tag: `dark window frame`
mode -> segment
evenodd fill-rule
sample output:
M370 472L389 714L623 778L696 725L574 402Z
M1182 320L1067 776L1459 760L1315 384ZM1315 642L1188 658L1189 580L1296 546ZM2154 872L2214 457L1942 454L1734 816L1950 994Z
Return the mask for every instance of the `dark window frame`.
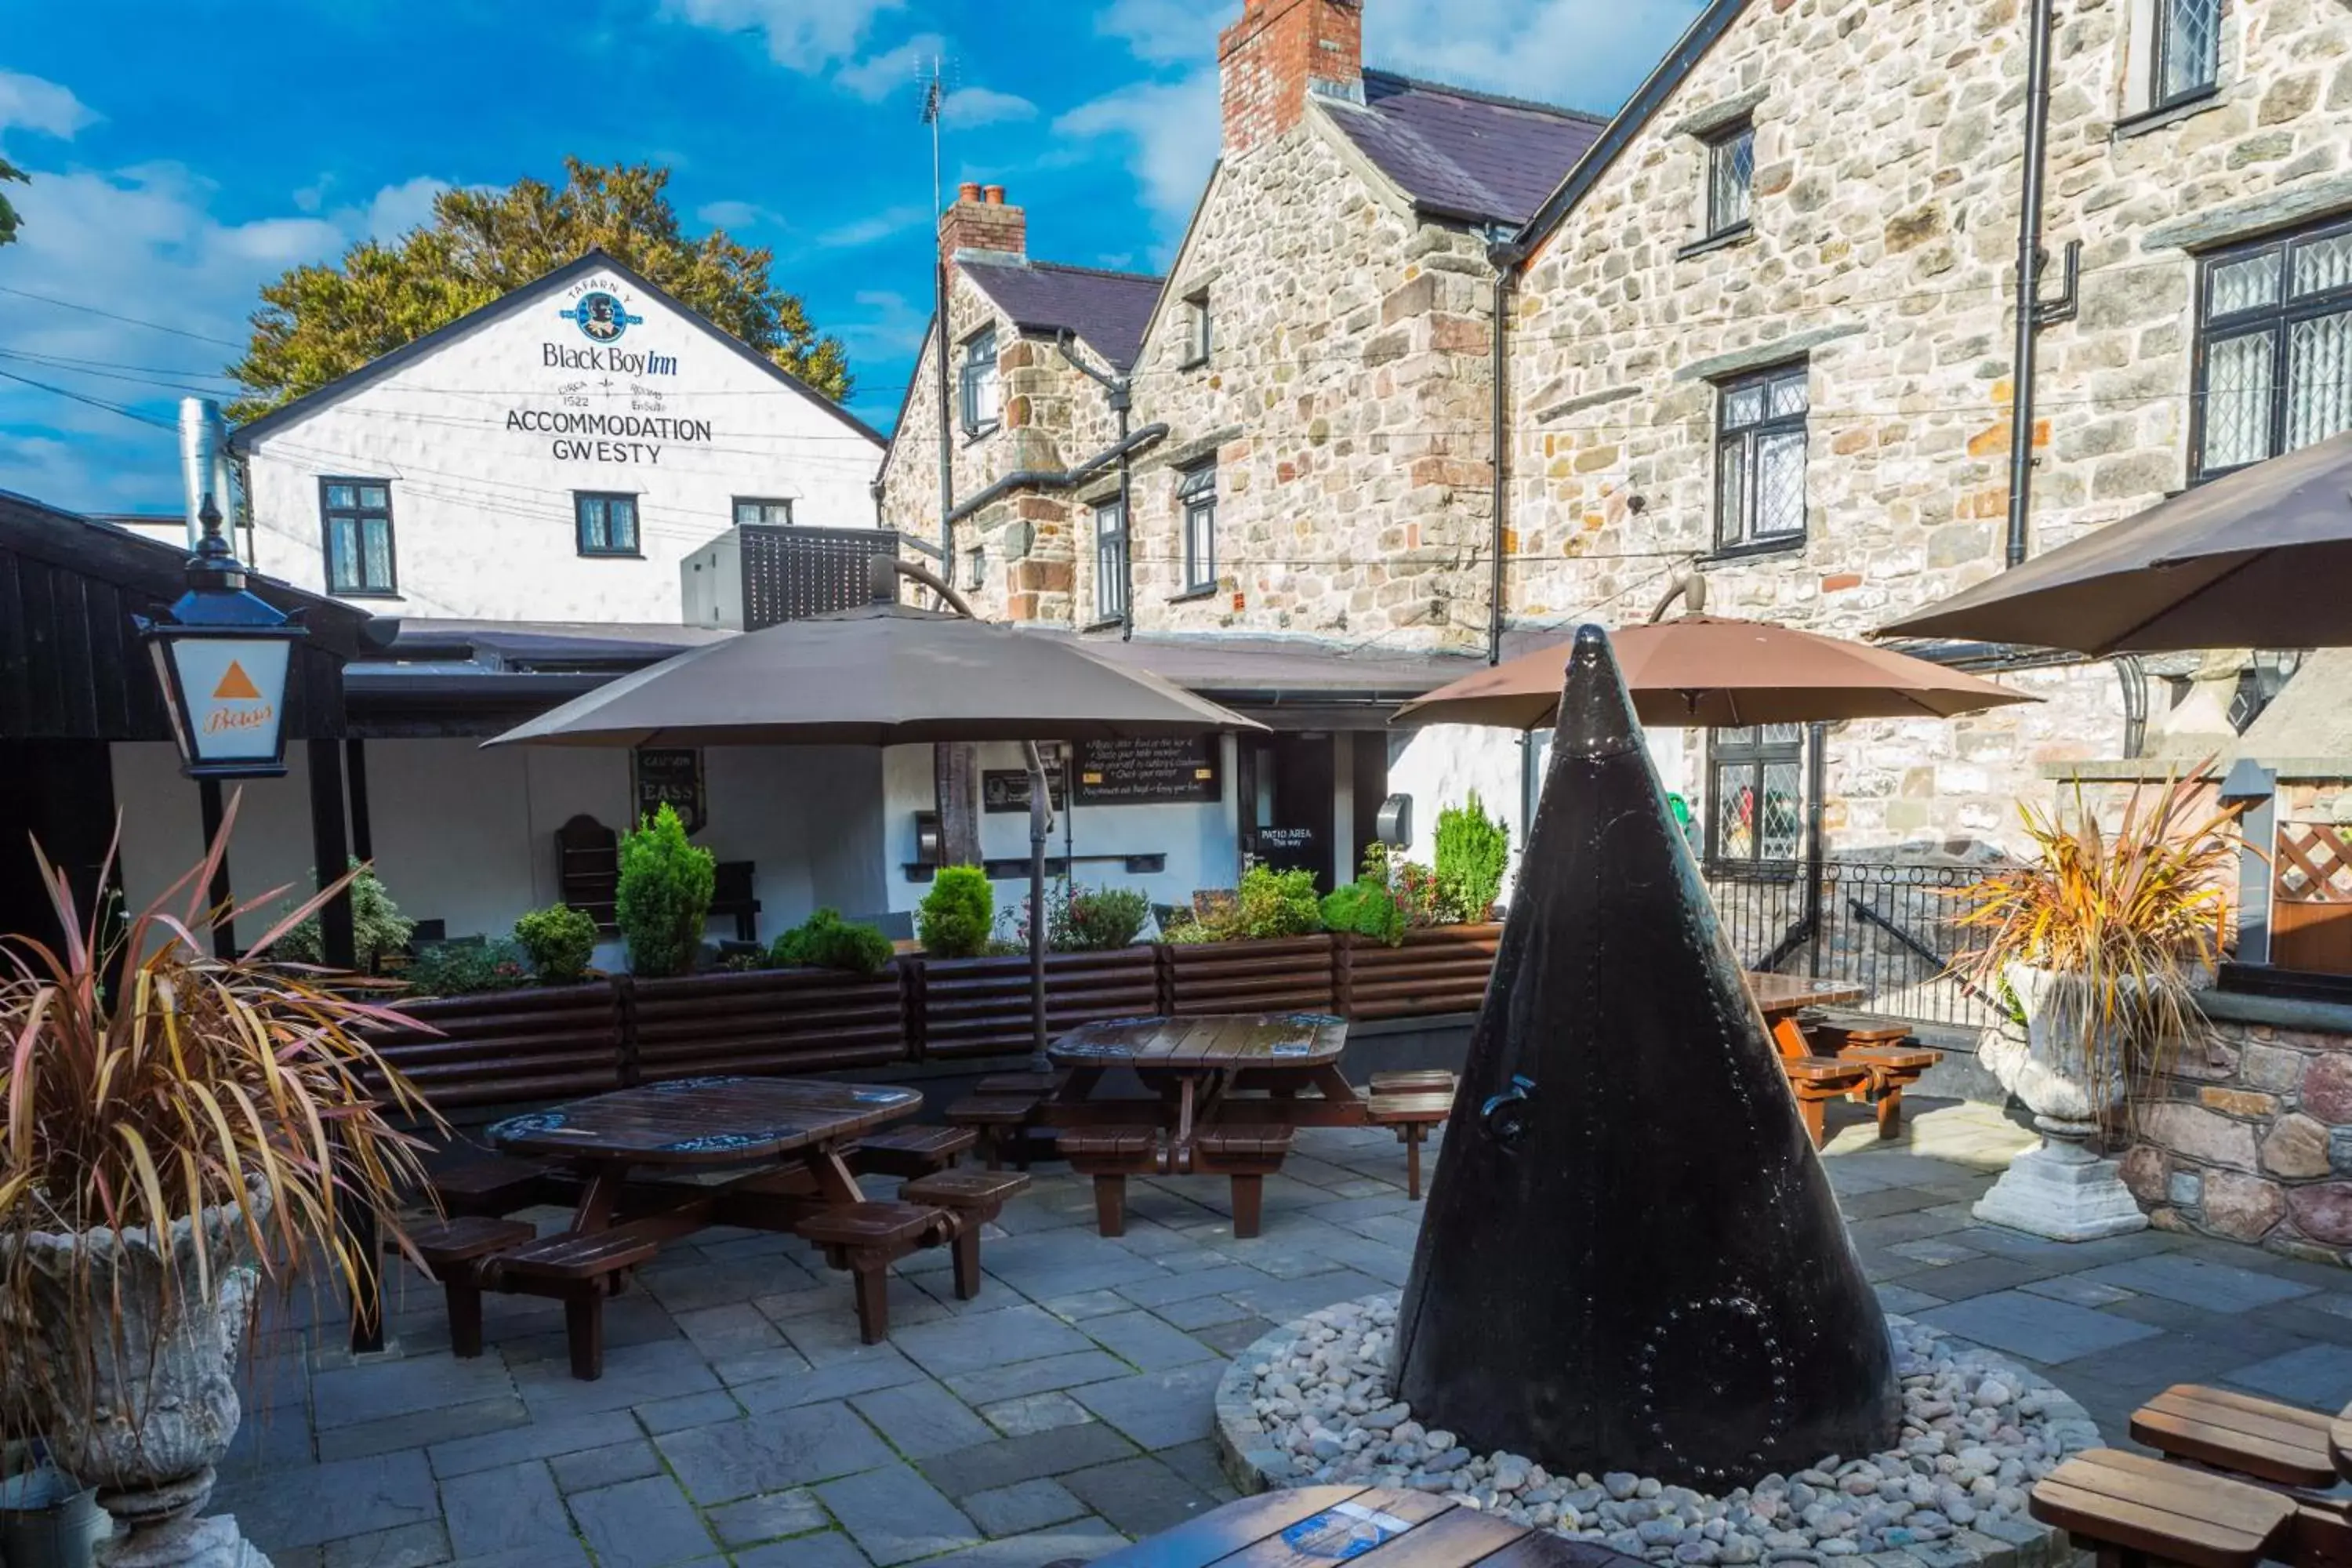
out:
M2204 75L2179 90L2168 92L2166 86L2178 41L2175 33L2175 0L2153 0L2152 41L2147 84L2148 113L2158 113L2211 97L2220 86L2222 20L2228 0L2200 0L2210 4L2212 34L2210 58L2200 64Z
M2189 483L2197 486L2292 450L2286 444L2293 390L2293 332L2299 323L2352 313L2352 282L2296 298L2293 286L2297 252L2311 245L2352 236L2352 220L2337 215L2325 221L2200 255L2196 277L2196 314L2189 446ZM2211 351L2216 345L2260 334L2269 335L2270 402L2264 453L2242 462L2210 468L2206 461ZM2217 315L2212 309L2213 282L2217 271L2267 255L2275 257L2277 287L2272 302Z
M968 591L975 591L983 587L985 583L986 554L984 546L973 545L964 551L966 567L964 587Z
M1717 554L1728 555L1799 547L1809 538L1810 418L1811 409L1810 361L1798 360L1752 371L1717 382L1715 495ZM1802 465L1797 527L1768 532L1757 531L1757 477L1761 468L1763 443L1769 438L1791 434L1801 436L1801 460ZM1772 414L1773 387L1793 381L1805 386L1804 406L1791 415ZM1760 418L1736 426L1730 421L1733 397L1751 388L1759 390L1763 411ZM1738 518L1730 517L1725 503L1726 468L1737 447L1741 479Z
M575 549L579 557L589 559L642 559L643 525L640 493L595 490L574 490ZM593 547L589 541L587 502L599 501L605 504L604 531L608 543ZM612 502L626 502L629 522L629 538L625 547L610 542L614 535Z
M318 480L321 527L322 575L329 595L341 598L399 598L396 533L392 479L353 476L321 476ZM358 570L355 585L339 585L336 571L335 521L338 517L352 519L357 526ZM367 524L373 521L382 521L388 580L380 585L365 581ZM361 506L335 507L331 504L331 488L340 486L376 488L384 492L384 505L380 509Z
M1186 343L1185 356L1181 368L1189 370L1206 366L1213 358L1214 341L1214 322L1212 311L1212 293L1204 287L1184 297Z
M1129 523L1123 502L1114 499L1093 507L1096 574L1095 597L1097 625L1122 621L1128 613L1126 579L1127 553L1129 547ZM1107 532L1104 526L1106 518L1117 518L1117 528Z
M1706 869L1715 876L1775 879L1793 876L1804 862L1807 815L1805 792L1808 786L1807 729L1801 725L1770 725L1708 731L1704 849ZM1727 854L1722 842L1727 776L1736 776L1750 791L1759 814L1769 796L1767 785L1769 769L1793 768L1797 784L1792 798L1797 826L1793 849L1788 857L1764 855L1766 840L1760 821L1751 826L1749 852L1743 856ZM1767 739L1769 731L1794 731L1794 738Z
M967 336L961 344L958 377L958 421L967 439L979 439L1001 427L1003 417L1002 374L997 328L993 323ZM996 388L995 413L982 419L979 407L978 390L983 369L993 379Z
M750 496L735 496L730 498L730 513L735 526L792 526L793 522L793 500L790 498ZM748 506L763 510L781 507L784 514L782 524L764 517L747 519L741 514Z
M1755 126L1752 119L1743 117L1710 132L1704 139L1706 154L1704 238L1712 240L1739 234L1752 227L1754 205L1754 148ZM1739 199L1736 215L1727 212L1726 195L1731 187L1726 181L1726 160L1735 159L1744 147L1748 168L1737 184Z
M1177 494L1182 535L1183 592L1188 595L1212 592L1218 584L1216 533L1218 502L1216 465L1213 460L1180 472Z

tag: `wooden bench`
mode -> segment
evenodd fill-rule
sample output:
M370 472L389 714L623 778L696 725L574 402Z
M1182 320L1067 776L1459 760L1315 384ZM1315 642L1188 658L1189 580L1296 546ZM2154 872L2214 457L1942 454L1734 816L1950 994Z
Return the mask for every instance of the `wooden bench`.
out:
M1430 1129L1443 1125L1451 1115L1455 1093L1450 1089L1441 1092L1425 1090L1402 1093L1374 1092L1367 1097L1367 1118L1371 1125L1391 1127L1406 1150L1409 1198L1418 1200L1422 1195L1421 1152Z
M1261 1235L1264 1178L1276 1173L1291 1150L1296 1130L1286 1125L1225 1126L1213 1125L1196 1130L1192 1142L1194 1172L1230 1175L1234 1232L1236 1238L1250 1239Z
M1048 1069L1042 1071L1027 1071L990 1075L980 1079L971 1091L975 1096L1041 1099L1059 1092L1070 1075L1064 1069Z
M1026 1128L1042 1102L1042 1097L1034 1093L1019 1095L972 1095L952 1103L943 1114L950 1126L971 1129L975 1132L986 1168L992 1171L1001 1169L1008 1148L1014 1153L1015 1163L1026 1163Z
M1921 1047L1906 1024L1893 1020L1838 1021L1805 1016L1800 1022L1811 1056L1861 1064L1870 1069L1871 1080L1849 1092L1851 1100L1874 1106L1880 1139L1892 1140L1900 1134L1902 1092L1941 1061L1942 1053Z
M1456 1075L1447 1068L1377 1071L1370 1076L1367 1095L1428 1093L1454 1094L1457 1086Z
M1127 1176L1157 1173L1160 1169L1160 1131L1154 1127L1137 1125L1062 1130L1056 1149L1076 1173L1093 1177L1099 1235L1113 1238L1124 1234L1124 1197Z
M867 1202L830 1207L799 1221L793 1230L823 1250L830 1267L853 1274L861 1341L868 1345L882 1342L888 1335L887 1270L890 1264L921 1247L950 1241L954 1229L953 1216L940 1208L902 1202Z
M603 1357L603 1303L623 1287L627 1271L651 1259L658 1250L659 1237L624 1225L602 1231L557 1233L489 1256L481 1266L482 1283L490 1289L561 1299L565 1308L568 1346L573 1376L588 1382L601 1378Z
M979 1244L982 1227L998 1217L1006 1201L1029 1186L1032 1179L1026 1173L967 1170L942 1170L903 1184L898 1194L902 1202L946 1209L958 1221L951 1247L955 1294L959 1300L971 1300L978 1294L982 1280Z
M2325 1489L2336 1486L2338 1477L2330 1445L2331 1418L2322 1414L2226 1390L2185 1384L2169 1387L2134 1413L2129 1423L2130 1436L2170 1458L2229 1471L2278 1486Z
M1781 1064L1809 1139L1817 1150L1826 1142L1825 1105L1831 1101L1848 1098L1857 1089L1867 1089L1874 1080L1869 1067L1835 1058L1783 1056Z
M551 1164L490 1153L470 1155L428 1170L428 1179L445 1214L498 1218L537 1205L561 1200L567 1184L561 1172Z
M961 1156L975 1146L979 1133L970 1127L947 1127L908 1124L863 1135L845 1151L853 1172L913 1179L954 1167Z
M409 1242L423 1261L428 1276L444 1286L454 1356L463 1359L479 1357L484 1348L479 1263L488 1256L533 1241L536 1230L527 1223L481 1215L462 1215L441 1221L425 1222L406 1227Z
M2189 1568L2250 1568L2288 1542L2298 1508L2293 1499L2244 1482L2117 1450L2095 1448L2069 1459L2032 1489L2029 1506L2033 1518L2068 1531L2077 1548L2095 1550L2101 1568L2136 1568L2151 1561L2182 1564Z

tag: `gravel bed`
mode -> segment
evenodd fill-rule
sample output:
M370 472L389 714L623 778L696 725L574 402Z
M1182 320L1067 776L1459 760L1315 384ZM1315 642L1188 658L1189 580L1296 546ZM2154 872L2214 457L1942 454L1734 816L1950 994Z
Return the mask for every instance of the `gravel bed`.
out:
M1361 1482L1428 1491L1528 1524L1665 1564L1776 1563L1912 1550L1912 1562L1957 1548L1962 1557L1991 1557L2044 1544L2052 1533L2027 1515L2027 1490L2067 1455L2097 1444L2097 1433L2077 1404L2012 1363L1898 1317L1888 1321L1906 1407L1899 1447L1863 1458L1826 1456L1812 1468L1712 1497L1632 1473L1553 1475L1536 1459L1507 1453L1475 1455L1451 1431L1428 1429L1387 1388L1398 1299L1391 1294L1328 1308L1293 1325L1286 1347L1272 1336L1237 1361L1228 1383L1253 1419L1248 1460L1277 1485Z

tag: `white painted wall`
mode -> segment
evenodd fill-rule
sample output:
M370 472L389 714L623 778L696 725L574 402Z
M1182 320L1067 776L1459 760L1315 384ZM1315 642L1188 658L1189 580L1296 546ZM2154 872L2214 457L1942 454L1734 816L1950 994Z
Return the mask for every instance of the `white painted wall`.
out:
M1057 816L1048 857L1064 855L1066 827L1076 856L1165 853L1165 872L1131 877L1118 863L1077 867L1081 885L1137 887L1156 903L1187 904L1198 889L1231 888L1235 884L1239 838L1234 792L1236 745L1229 735L1222 740L1223 797L1214 803L1076 807L1066 823ZM932 749L927 745L890 747L883 754L883 824L889 910L912 911L929 890L929 883L908 882L901 868L915 859L915 813L932 809L935 797ZM985 858L1025 858L1029 852L1029 816L1024 813L982 814L982 849ZM981 747L981 766L987 770L1022 767L1022 747L1003 742ZM998 911L1018 908L1026 896L1026 876L994 883Z
M856 529L876 524L869 488L882 447L617 275L593 274L457 336L440 348L249 443L248 482L256 529L253 566L303 587L325 590L320 478L365 478L390 482L399 597L365 601L383 614L491 619L677 623L681 616L680 562L732 525L734 497L793 500L795 525ZM575 489L636 493L643 559L583 557L578 552L572 497ZM613 292L637 321L602 352L647 356L635 373L551 366L548 360L598 347L561 313L590 289ZM554 416L671 420L692 433L614 439L541 429Z

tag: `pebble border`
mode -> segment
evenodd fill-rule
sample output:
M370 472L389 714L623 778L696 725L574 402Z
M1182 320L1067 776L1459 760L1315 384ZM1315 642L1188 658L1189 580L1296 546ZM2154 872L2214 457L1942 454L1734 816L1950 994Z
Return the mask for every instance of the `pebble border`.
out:
M1252 1367L1289 1352L1304 1330L1304 1317L1263 1335L1232 1359L1215 1391L1215 1438L1219 1465L1241 1496L1255 1495L1286 1486L1292 1456L1271 1446L1271 1435L1254 1409ZM1841 1568L2064 1568L2078 1557L2063 1532L2035 1521L1989 1521L1999 1534L1964 1527L1949 1539L1838 1559ZM2087 1412L2059 1387L2012 1361L1969 1342L1962 1342L2018 1387L2056 1396L2049 1405L2051 1421L2081 1424L2084 1447L2099 1446L2101 1439ZM1889 1312L1887 1321L1935 1335L1940 1331ZM1360 1306L1400 1298L1401 1291L1383 1291L1357 1300Z

